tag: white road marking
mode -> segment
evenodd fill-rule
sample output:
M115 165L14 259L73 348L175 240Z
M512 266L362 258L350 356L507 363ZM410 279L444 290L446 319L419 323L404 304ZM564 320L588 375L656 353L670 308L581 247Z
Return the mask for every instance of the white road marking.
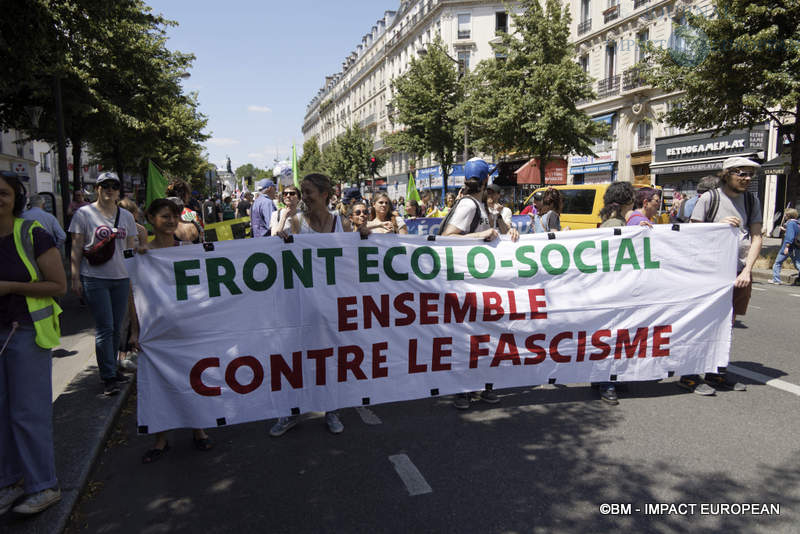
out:
M388 457L394 468L407 488L410 496L432 493L432 489L428 484L422 475L406 454L399 454Z
M751 379L790 393L800 396L800 386L786 381L770 377L766 375L743 368L733 365L728 365L727 368L729 371L741 376Z
M767 290L762 288L752 287L752 290L755 291L767 291Z
M760 310L764 308L762 308L757 306L751 306L753 305L749 306L751 308Z
M369 409L364 407L357 407L356 410L359 415L364 423L368 425L379 425L383 423L378 416L373 412Z
M790 296L799 297L800 297L800 294L790 294Z

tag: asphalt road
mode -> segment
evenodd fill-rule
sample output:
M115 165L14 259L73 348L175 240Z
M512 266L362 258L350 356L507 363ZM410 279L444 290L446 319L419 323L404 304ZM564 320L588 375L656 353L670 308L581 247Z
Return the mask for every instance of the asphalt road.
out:
M152 437L136 435L134 397L99 462L67 532L141 533L212 532L471 532L524 533L629 531L662 533L693 531L796 533L800 524L800 361L798 357L800 288L756 283L750 310L735 330L731 366L753 376L778 380L769 385L745 378L749 391L720 393L715 397L701 397L676 388L674 380L631 384L616 408L602 403L588 386L548 386L501 391L500 405L475 404L468 412L458 412L446 398L342 410L345 432L337 437L327 432L320 414L306 417L300 426L280 438L270 438L264 422L210 430L217 446L209 453L193 450L190 430L171 432L172 450L157 464L142 466L139 458L152 445ZM742 503L775 506L767 516L740 512ZM603 504L631 505L607 512ZM676 504L675 509L652 509L658 504Z

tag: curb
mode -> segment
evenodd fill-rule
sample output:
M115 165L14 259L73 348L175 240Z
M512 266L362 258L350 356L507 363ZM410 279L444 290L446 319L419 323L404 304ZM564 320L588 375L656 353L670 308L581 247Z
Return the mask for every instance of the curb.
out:
M781 272L780 276L782 285L792 285L800 283L800 278L798 275L797 271L792 271L784 268ZM772 270L762 269L752 269L751 276L753 281L767 282L773 279Z

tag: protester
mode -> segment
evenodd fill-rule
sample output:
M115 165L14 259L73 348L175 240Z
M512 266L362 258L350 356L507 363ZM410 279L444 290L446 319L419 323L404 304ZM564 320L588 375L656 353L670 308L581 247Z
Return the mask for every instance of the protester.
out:
M60 249L66 240L66 234L57 219L51 214L43 210L44 203L44 199L41 195L35 194L29 198L30 209L25 210L22 214L22 218L28 220L33 220L38 221L53 239L56 248Z
M488 214L484 200L486 183L488 179L488 164L480 158L472 158L465 164L465 196L457 201L441 224L440 232L442 236L458 236L492 241L498 238L498 231L493 226ZM454 400L454 406L458 409L469 409L471 397L492 404L500 402L495 392L490 390L479 392L457 394ZM515 228L507 228L500 218L500 231L504 233L508 232L512 241L517 241L520 235Z
M218 208L214 199L209 197L207 200L203 202L202 206L203 224L207 225L219 222L220 220L220 216Z
M96 327L95 351L100 375L105 385L104 395L113 395L119 392L118 384L128 382L128 378L121 374L117 368L117 350L120 345L121 332L128 304L130 285L123 259L123 250L135 248L137 230L133 216L127 211L117 207L121 185L118 176L112 172L104 172L98 176L96 183L98 193L96 201L79 209L74 215L69 229L73 242L71 258L72 289L80 296L84 294L94 319Z
M346 219L329 211L328 204L333 191L330 178L325 175L313 173L305 176L301 184L301 191L305 210L282 222L288 223L289 227L281 226L275 234L285 239L290 228L292 234L349 232L351 228L350 222ZM288 417L280 417L270 430L270 435L278 438L297 425L298 417L293 415ZM325 418L328 429L331 433L336 434L343 432L344 426L341 422L336 411L325 413Z
M283 229L287 233L291 233L291 228L286 225L286 221L296 215L298 206L301 199L299 189L293 185L287 185L282 192L284 207L272 213L270 224L271 235L277 235L279 229Z
M396 204L396 210L401 217L405 217L406 214L405 203L404 197L401 196L397 199Z
M146 228L137 222L140 214L139 208L132 199L125 198L120 201L118 205L132 214L134 219L137 230L136 237L137 239L135 248L143 247L147 243L148 235Z
M349 217L352 231L357 231L366 225L368 218L368 209L365 203L358 201L351 205Z
M37 514L61 499L55 467L52 422L52 348L58 346L60 333L58 316L62 311L53 298L65 294L66 278L60 254L48 232L38 222L21 218L25 200L24 186L15 175L0 173L0 296L0 409L0 516L12 508L16 514ZM33 313L42 318L33 319Z
M531 226L530 233L543 233L545 230L541 221L541 217L544 208L543 205L544 191L540 190L535 192L532 197L531 204L527 207L531 207L531 210L527 213L531 218Z
M696 203L691 216L691 222L713 222L726 223L739 229L739 243L737 265L737 277L734 283L732 324L735 324L737 315L745 315L752 290L751 272L762 247L762 213L760 203L757 196L747 191L750 182L761 165L751 160L739 156L727 158L723 163L723 167L720 177L721 186L704 193ZM706 373L704 382L698 375L682 376L677 384L681 387L702 395L715 395L715 389L725 390L746 391L746 386L729 378L721 368L719 373Z
M540 219L542 227L545 232L559 231L563 230L560 223L560 213L562 210L563 202L560 191L552 187L548 187L544 192L542 198L541 219Z
M249 217L253 198L251 193L247 192L243 196L239 201L236 210L236 218L240 218Z
M697 188L697 195L685 201L681 209L679 220L681 222L690 222L692 212L700 196L707 191L718 188L719 182L719 178L714 175L708 175L700 179Z
M262 179L256 184L261 195L256 198L251 208L251 224L252 234L253 238L270 236L270 222L272 214L276 209L274 202L276 191L274 182L269 179Z
M230 196L223 198L222 209L222 219L223 221L235 219L236 213L232 205Z
M798 244L800 241L800 225L798 222L798 210L791 208L785 210L785 223L786 230L785 234L773 266L773 276L769 283L780 285L781 281L780 275L783 263L787 258L791 258L796 268L800 271L800 248Z
M183 200L178 197L168 197L167 199L177 205L182 211L175 234L179 240L197 244L204 241L204 230L196 219L184 220L184 207Z
M141 254L149 250L178 246L182 243L175 236L179 221L180 213L180 207L169 199L155 199L150 205L147 210L146 216L154 231L154 239L138 249ZM155 445L143 455L142 462L146 464L152 463L162 458L164 454L171 449L167 437L167 432L158 432L155 437ZM193 429L193 442L196 449L202 451L210 450L214 444L203 429ZM131 343L133 347L138 348L139 324L135 306L132 306L132 316Z
M137 351L131 344L129 340L129 335L132 329L131 325L134 320L134 315L132 312L132 298L129 301L129 309L121 334L117 366L126 371L132 371L136 370L136 359ZM132 199L126 198L120 201L118 206L130 212L134 217L135 221L139 219L139 208ZM146 246L148 241L148 234L145 227L136 222L137 234L135 248L141 248Z
M408 234L407 226L404 220L395 213L391 212L391 201L387 194L381 193L376 196L374 201L375 215L367 224L368 228L374 233L385 233Z
M647 187L640 187L636 192L636 196L634 206L635 209L628 215L627 226L648 225L654 221L659 209L661 196L659 189Z
M502 220L506 228L511 229L512 214L511 210L500 203L500 199L502 190L497 184L489 184L486 189L487 206L489 214L495 222L494 226L496 229L498 225L498 221ZM448 193L448 197L452 195L453 203L455 200L455 195Z
M191 223L196 222L200 225L201 219L196 212L189 207L189 203L191 199L191 189L188 183L181 179L173 179L168 185L166 189L166 197L177 197L181 202L180 207L182 208L181 215L181 219L182 221Z

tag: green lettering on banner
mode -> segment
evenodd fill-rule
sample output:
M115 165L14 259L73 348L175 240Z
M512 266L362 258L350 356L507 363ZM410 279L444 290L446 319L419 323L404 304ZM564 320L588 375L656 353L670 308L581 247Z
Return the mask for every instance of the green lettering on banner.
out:
M399 273L393 268L392 263L395 256L408 254L407 253L406 247L391 247L385 252L383 263L383 268L387 275L391 280L400 281L408 280L409 276L408 273Z
M553 275L558 275L562 274L568 270L570 264L569 257L569 253L564 246L556 243L552 243L545 246L542 251L541 258L542 265L547 273ZM552 251L558 252L562 258L561 266L555 268L551 263L549 257Z
M601 252L602 266L603 272L610 272L609 246L609 243L606 239L601 242Z
M176 284L176 297L178 301L184 301L188 299L188 286L201 284L199 275L188 275L186 270L195 269L200 269L200 260L194 259L196 260L187 260L175 262L173 266Z
M209 297L217 297L221 295L220 285L224 285L232 295L242 294L242 290L235 284L234 279L236 272L233 262L227 258L222 257L220 258L210 258L206 259L206 268L208 280Z
M453 253L452 248L448 247L445 249L446 257L446 265L447 279L448 281L459 280L464 280L464 273L455 273Z
M411 266L412 270L417 277L422 280L430 280L436 277L440 271L441 267L441 261L437 253L430 247L425 246L414 250L411 257ZM423 255L430 256L433 263L431 273L425 273L421 270L419 262Z
M343 256L343 248L325 248L317 250L317 257L325 259L326 279L327 285L336 285L335 268L335 258Z
M660 261L652 261L650 238L645 236L644 241L644 269L660 269Z
M277 275L277 265L274 259L269 255L261 252L250 255L243 266L243 279L246 286L253 291L264 291L269 289L275 282ZM254 271L257 265L265 265L267 273L263 280L256 280L254 276Z
M282 251L282 260L284 284L284 289L294 289L294 279L292 273L296 274L303 286L307 288L313 287L313 275L311 262L312 258L312 253L311 249L303 249L302 253L303 261L302 266L298 261L291 249Z
M369 273L367 269L373 267L377 267L379 263L377 259L373 260L369 259L368 255L378 255L378 247L358 247L358 254L359 281L362 283L369 282L379 282L379 275L376 273Z
M636 257L634 245L632 240L628 238L623 238L621 241L619 251L618 249L614 270L615 272L620 271L623 265L631 265L634 270L640 270L640 266Z
M596 273L598 269L597 266L586 265L583 261L581 255L583 251L589 248L595 249L597 244L593 241L583 241L576 246L574 252L574 257L575 263L580 272L587 274L592 273Z
M477 279L485 279L490 277L494 273L495 267L495 259L492 253L484 247L472 247L467 255L467 266L471 276ZM484 255L488 261L488 266L486 272L481 272L476 269L475 263L475 259L478 254Z
M529 245L527 246L522 246L518 247L515 253L517 261L531 268L527 270L519 270L517 275L521 278L529 278L534 276L538 271L538 265L534 259L525 255L528 253L535 254L535 247Z

